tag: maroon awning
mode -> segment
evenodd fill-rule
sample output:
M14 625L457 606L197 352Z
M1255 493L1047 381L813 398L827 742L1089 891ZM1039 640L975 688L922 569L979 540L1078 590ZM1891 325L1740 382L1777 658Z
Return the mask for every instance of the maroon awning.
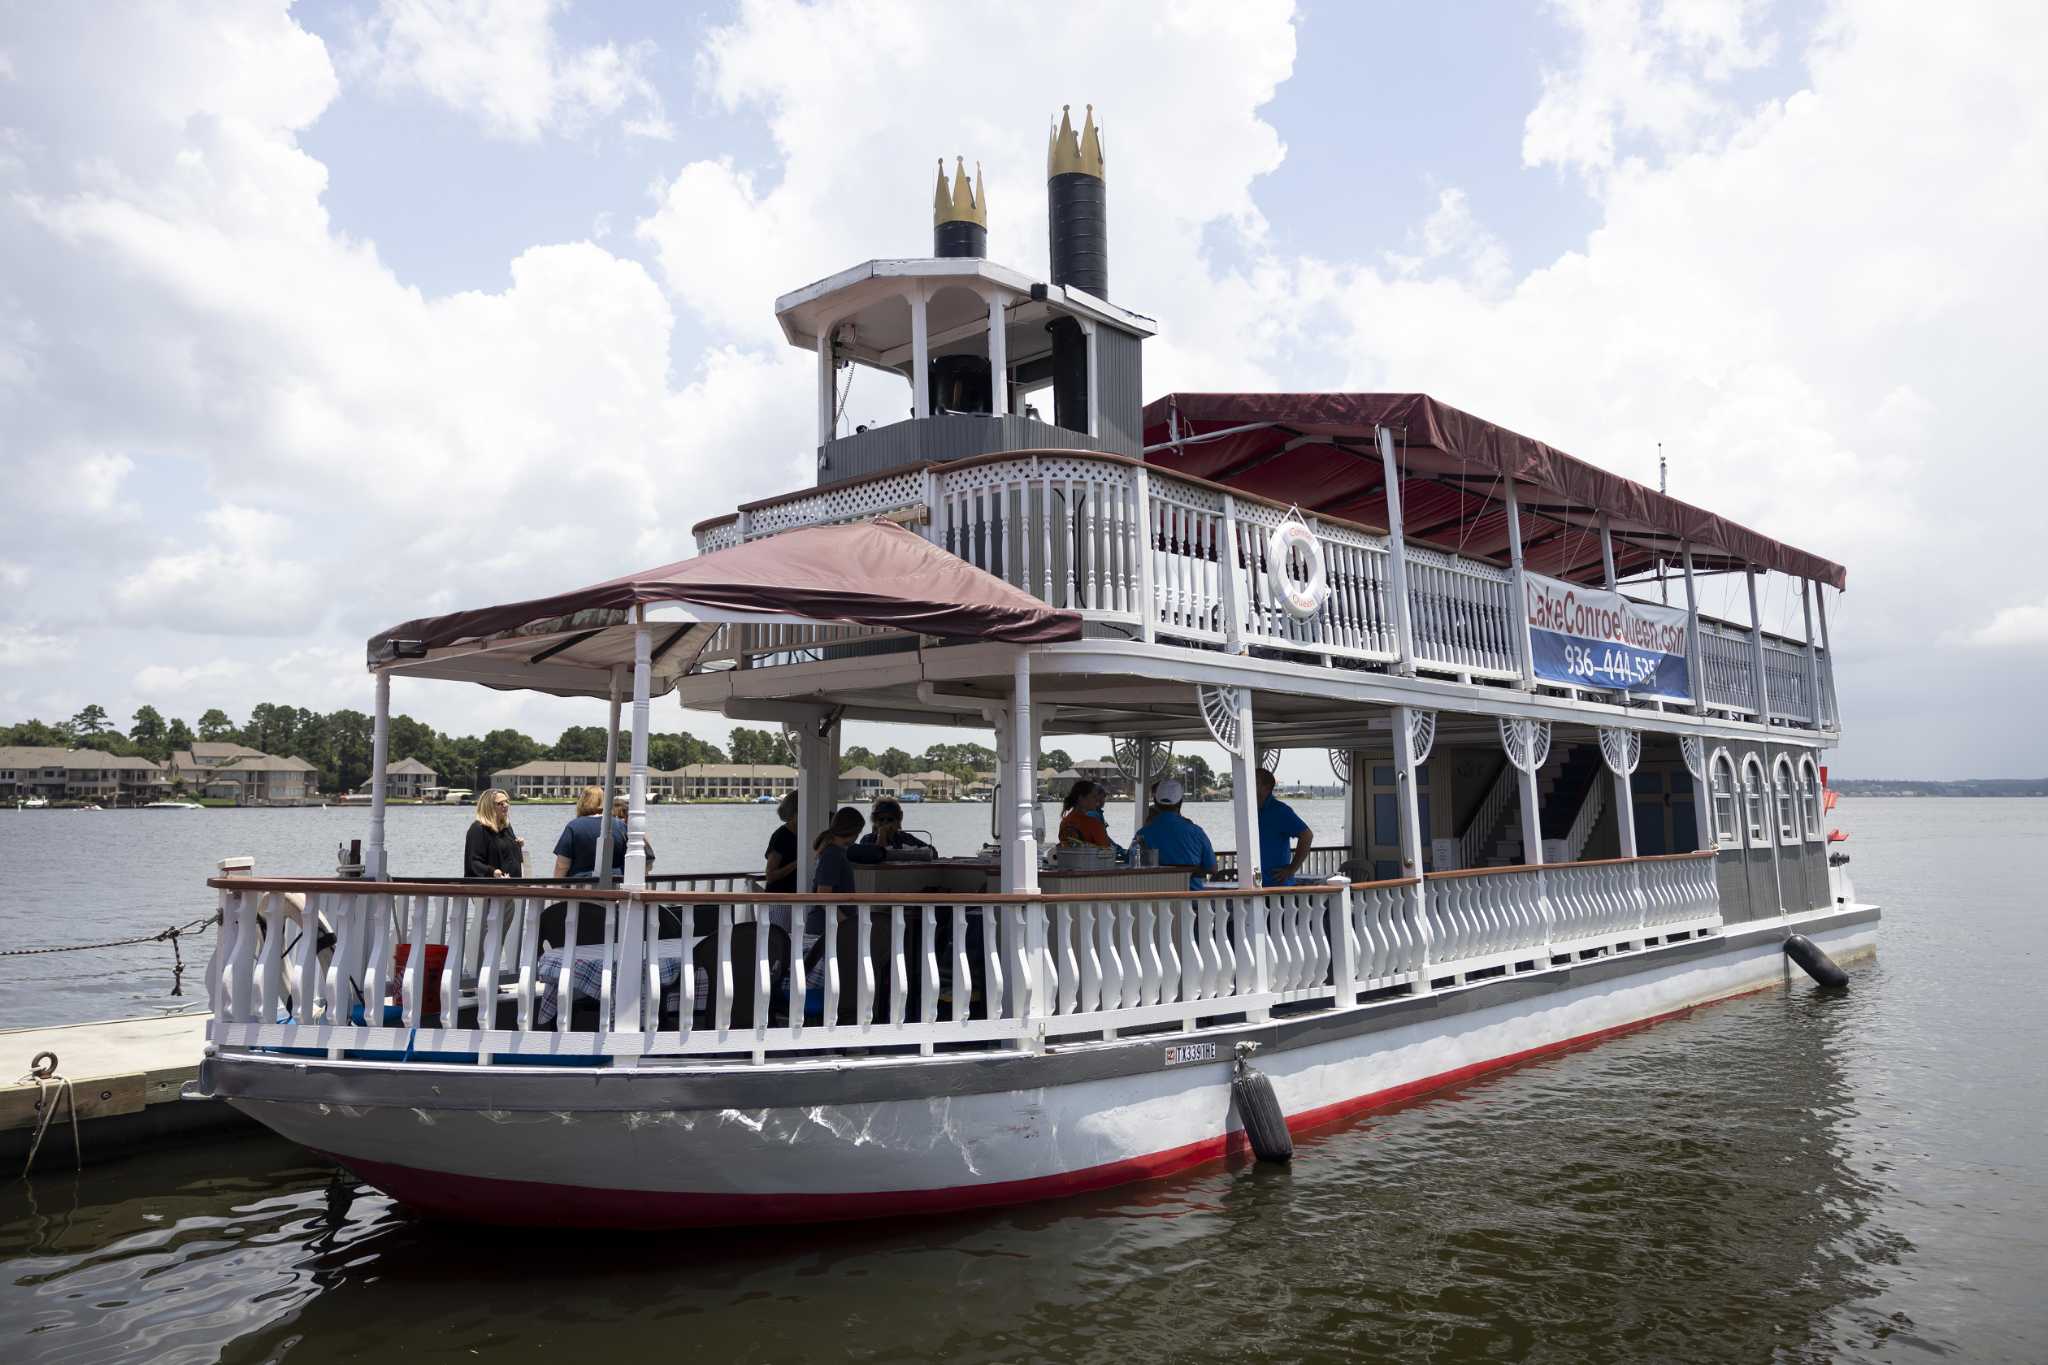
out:
M871 521L795 530L545 598L471 609L407 622L370 637L368 649L372 666L398 664L401 671L572 695L604 695L610 669L629 664L632 609L675 603L702 611L797 617L822 623L869 626L946 637L1028 644L1076 639L1082 634L1079 613L1054 608L891 522ZM655 693L666 692L717 626L682 622L662 645ZM697 648L673 649L694 631Z
M1515 479L1528 568L1556 577L1590 583L1601 581L1598 514L1607 513L1613 530L1619 575L1647 572L1689 543L1701 569L1765 568L1845 588L1845 568L1420 394L1328 393L1177 393L1152 401L1143 411L1148 462L1325 514L1385 526L1387 502L1376 428L1389 427L1396 442L1406 534L1475 556L1505 563L1508 538L1501 480Z

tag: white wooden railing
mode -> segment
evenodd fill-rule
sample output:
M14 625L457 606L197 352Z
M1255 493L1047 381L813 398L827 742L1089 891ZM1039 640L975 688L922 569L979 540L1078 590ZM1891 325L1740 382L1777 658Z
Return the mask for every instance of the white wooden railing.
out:
M952 552L1049 603L1079 611L1089 619L1167 640L1391 663L1400 657L1385 533L1315 517L1306 518L1322 550L1331 592L1322 611L1305 622L1286 615L1272 595L1267 569L1267 536L1288 510L1263 499L1115 456L1067 451L1023 453L896 471L782 498L698 528L698 550L706 552L798 527L891 515ZM1512 680L1520 677L1514 576L1504 567L1410 542L1405 553L1414 666L1421 671L1467 679ZM1812 681L1801 646L1766 639L1766 684L1760 687L1748 629L1701 617L1699 668L1704 705L1733 715L1754 715L1767 691L1775 717L1813 724ZM771 667L901 633L866 628L787 626L732 627L719 633L703 657L708 662ZM1820 656L1823 696L1833 685L1825 653Z
M1517 772L1511 763L1503 762L1496 778L1479 805L1460 840L1460 869L1482 868L1486 861L1488 840L1499 826L1509 801L1517 792Z
M1283 1010L1343 1008L1379 994L1417 992L1491 973L1547 969L1556 962L1712 932L1721 922L1711 854L1446 873L1411 880L1123 896L799 897L720 889L581 890L565 905L562 888L219 878L223 927L208 974L213 1046L440 1064L716 1055L761 1062L772 1055L877 1047L929 1054L941 1048L1030 1046L1154 1027L1187 1030Z
M1567 858L1573 862L1582 859L1604 809L1606 784L1601 774L1596 773L1580 804L1578 811L1566 835ZM1623 811L1618 818L1629 818L1629 812Z

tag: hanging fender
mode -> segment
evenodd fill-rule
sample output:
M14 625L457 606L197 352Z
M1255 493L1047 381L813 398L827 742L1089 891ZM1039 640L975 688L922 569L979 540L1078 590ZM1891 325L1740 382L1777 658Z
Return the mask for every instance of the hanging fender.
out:
M1232 1083L1232 1096L1254 1155L1261 1162L1285 1163L1291 1160L1294 1148L1285 1117L1269 1078L1248 1064L1258 1047L1256 1042L1242 1041L1237 1044Z
M1311 618L1320 612L1328 595L1328 581L1323 549L1309 528L1300 521L1290 519L1276 526L1269 535L1267 549L1267 571L1269 588L1288 616L1301 621ZM1308 577L1298 585L1290 574L1292 555L1297 549L1302 553L1308 566Z
M1848 987L1847 973L1810 939L1803 934L1792 934L1784 941L1785 954L1823 988L1842 989Z

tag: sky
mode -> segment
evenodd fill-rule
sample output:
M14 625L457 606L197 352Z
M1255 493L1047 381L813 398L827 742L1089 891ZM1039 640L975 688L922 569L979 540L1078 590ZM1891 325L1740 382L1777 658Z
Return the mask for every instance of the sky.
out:
M2035 776L2048 771L2036 680L2048 675L2048 591L2039 529L2048 480L2035 401L2048 343L2048 9L2035 5L1664 0L1465 6L1344 3L908 4L225 3L96 6L0 1L0 722L151 704L170 716L270 702L370 709L362 642L376 628L435 611L550 592L689 554L693 522L811 481L813 359L780 341L774 296L866 258L926 251L933 161L961 154L985 167L993 258L1042 275L1045 128L1062 105L1094 103L1106 131L1115 296L1161 323L1145 359L1148 397L1182 388L1420 390L1649 483L1662 441L1676 494L1849 566L1849 592L1829 605L1846 735L1835 768L1848 776ZM544 738L597 717L589 704L414 681L394 706L455 734L513 725ZM1764 616L1797 634L1797 595L1778 582ZM662 711L656 725L721 738L725 721ZM880 382L853 396L855 420L901 406ZM940 738L850 726L849 744ZM1738 619L1737 585L1714 585L1704 606Z

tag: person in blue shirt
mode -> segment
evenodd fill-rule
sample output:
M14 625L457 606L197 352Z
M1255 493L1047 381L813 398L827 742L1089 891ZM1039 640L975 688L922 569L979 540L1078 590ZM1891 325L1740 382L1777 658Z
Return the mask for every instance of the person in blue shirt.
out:
M1141 844L1157 853L1160 864L1200 868L1201 873L1214 873L1216 863L1213 847L1207 833L1179 812L1185 793L1180 780L1170 778L1158 783L1154 793L1155 812L1134 838L1134 846ZM1204 889L1206 879L1199 873L1190 876L1190 889Z
M1275 797L1276 778L1270 770L1260 769L1256 775L1257 808L1261 877L1262 885L1283 886L1293 884L1313 845L1313 830L1289 805Z
M595 878L598 850L605 818L606 800L602 788L590 786L583 791L578 802L576 816L566 823L555 846L555 878L560 879ZM614 819L612 823L612 857L614 878L623 877L625 857L626 826L624 821Z

